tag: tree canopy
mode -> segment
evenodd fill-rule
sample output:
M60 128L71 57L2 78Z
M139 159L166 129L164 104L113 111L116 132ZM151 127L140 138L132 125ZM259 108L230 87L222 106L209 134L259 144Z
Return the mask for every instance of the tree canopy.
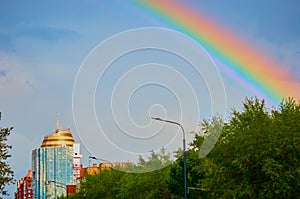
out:
M7 139L10 134L11 130L13 129L12 127L8 128L4 128L0 127L0 194L3 195L8 195L8 193L6 189L5 190L5 186L11 183L13 183L13 172L10 167L10 166L7 161L8 158L11 157L9 150L10 149L13 147L7 144ZM0 121L1 119L1 111L0 113ZM1 199L1 195L0 197Z
M124 169L128 172L126 172L121 170L113 169L106 170L108 169L101 170L99 174L95 176L87 176L82 180L79 192L75 194L70 196L69 198L95 199L102 198L134 198L170 198L170 195L168 191L168 187L165 179L167 178L169 169L168 166L171 162L170 155L166 153L165 149L162 148L161 151L156 153L152 151L151 155L147 160L140 156L137 165L130 166Z
M242 111L232 110L230 117L225 123L221 117L215 116L201 123L201 132L196 133L187 153L187 173L189 197L196 198L300 198L300 104L290 98L282 101L278 108L268 109L264 101L252 98L244 101ZM97 177L87 177L82 184L81 194L97 194L88 198L99 198L106 194L105 198L183 198L184 193L183 184L183 159L181 151L177 151L177 159L171 163L170 154L166 154L164 150L159 153L152 153L148 160L140 157L138 164L131 168L141 173L124 173L114 174L114 170L107 172L101 172ZM163 168L158 170L155 168Z
M223 130L218 142L206 159L207 168L206 175L201 181L202 188L207 189L211 197L234 198L295 198L300 197L300 116L300 105L296 103L293 99L288 99L282 102L277 110L268 111L264 102L257 99L246 99L243 108L241 112L234 110L231 118L229 122L224 124Z

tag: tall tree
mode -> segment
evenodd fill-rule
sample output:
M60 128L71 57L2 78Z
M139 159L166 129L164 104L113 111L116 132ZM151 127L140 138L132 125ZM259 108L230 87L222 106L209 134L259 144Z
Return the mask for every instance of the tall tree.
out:
M80 188L78 193L75 194L70 196L69 198L86 199L90 199L107 198L107 199L111 198L111 199L115 198L118 193L118 183L120 179L124 174L124 172L114 169L102 169L99 174L95 176L89 175L85 176L85 177L81 182Z
M208 189L211 197L224 198L300 198L300 131L300 105L290 98L281 103L278 109L268 111L264 102L257 99L246 99L242 111L233 111L230 121L224 125L221 136L218 142L208 156L206 176L202 180L201 184L203 188Z
M4 128L0 127L0 194L3 195L8 195L8 193L6 189L5 190L5 186L11 183L13 183L13 172L10 166L7 161L8 158L11 157L9 150L10 149L13 147L9 145L7 145L7 138L10 134L11 130L13 129L12 127L8 128ZM0 113L0 121L1 119L1 111ZM1 195L0 197L1 199Z
M223 120L219 116L215 116L210 120L204 120L201 125L202 129L201 133L195 133L195 137L193 141L189 144L190 148L187 152L187 179L188 193L189 197L194 198L207 198L206 190L202 189L201 180L203 179L207 169L206 165L208 161L206 157L217 141L221 133L223 125ZM175 197L184 198L184 186L183 161L182 152L179 150L177 153L178 158L171 166L169 175L167 179L168 188L170 193Z
M223 122L220 118L215 117L202 123L202 132L196 135L187 154L187 162L188 186L193 188L193 198L294 198L300 198L300 104L292 99L284 100L277 109L269 110L266 107L265 102L256 98L244 100L243 110L239 111L233 110L228 122ZM179 158L170 169L170 174L168 178L169 191L177 196L183 197L183 177L182 158Z
M117 198L137 198L135 199L142 198L163 198L168 199L171 197L168 191L168 188L166 180L168 175L169 170L168 166L171 162L169 153L168 155L163 147L160 152L156 153L152 151L151 155L147 161L140 155L138 164L134 170L135 173L127 173L121 178L120 185L120 190Z

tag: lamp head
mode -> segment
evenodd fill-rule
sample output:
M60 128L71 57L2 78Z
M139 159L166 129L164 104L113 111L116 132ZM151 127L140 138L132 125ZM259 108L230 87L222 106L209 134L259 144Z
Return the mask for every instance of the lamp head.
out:
M151 119L155 120L162 121L162 119L158 117L151 117Z

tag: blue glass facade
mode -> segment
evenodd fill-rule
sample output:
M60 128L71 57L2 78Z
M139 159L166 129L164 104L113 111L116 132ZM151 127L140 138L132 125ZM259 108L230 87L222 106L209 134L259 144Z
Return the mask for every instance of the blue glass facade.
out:
M43 147L36 149L32 151L32 164L33 184L33 188L34 198L41 199L50 199L58 197L56 196L66 195L66 185L70 185L74 183L73 162L73 147L63 145L58 147Z

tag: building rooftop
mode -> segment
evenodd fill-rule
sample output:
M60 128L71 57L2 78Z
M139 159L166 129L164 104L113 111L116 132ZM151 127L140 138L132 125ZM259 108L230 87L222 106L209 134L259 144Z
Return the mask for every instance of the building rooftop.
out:
M73 146L73 145L75 142L70 130L71 129L61 130L60 128L56 128L56 132L47 136L44 137L41 147L52 147L69 146Z

